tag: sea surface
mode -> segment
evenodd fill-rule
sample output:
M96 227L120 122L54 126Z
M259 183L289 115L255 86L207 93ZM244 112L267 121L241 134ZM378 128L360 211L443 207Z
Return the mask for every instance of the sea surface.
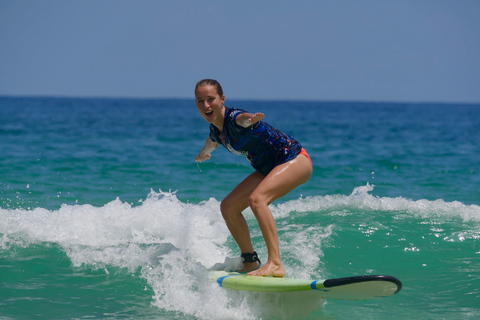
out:
M365 301L321 300L314 295L258 293L229 291L208 280L208 268L237 257L240 253L224 223L219 210L220 201L253 170L245 158L233 155L221 147L214 152L211 160L198 164L193 161L208 137L208 125L199 114L193 100L0 97L0 319L431 319L480 319L480 105L407 103L268 101L227 100L227 105L266 114L265 121L298 139L313 159L314 173L310 181L270 206L278 225L282 256L289 277L320 279L369 274L383 274L398 277L403 283L403 290L392 297ZM248 210L244 213L251 228L254 245L261 258L266 262L266 247L252 212Z

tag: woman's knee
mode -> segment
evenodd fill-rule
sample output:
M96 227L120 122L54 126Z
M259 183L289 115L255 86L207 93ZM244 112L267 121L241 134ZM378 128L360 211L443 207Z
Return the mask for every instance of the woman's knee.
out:
M230 201L228 197L221 202L220 206L220 210L225 221L226 220L233 218L235 215L239 214L243 211L240 207L239 209L237 205L234 201Z
M267 203L262 196L254 192L254 193L251 194L248 199L248 203L253 212L256 214L257 210L260 206L268 205Z
M225 199L221 202L220 206L220 210L224 219L228 219L227 218L230 214L231 210L230 209L229 201L226 199Z

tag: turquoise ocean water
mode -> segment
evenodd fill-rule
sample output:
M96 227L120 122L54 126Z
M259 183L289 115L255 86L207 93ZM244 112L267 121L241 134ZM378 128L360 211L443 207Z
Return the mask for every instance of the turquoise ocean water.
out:
M267 101L227 101L227 105L265 113L265 121L297 138L309 152L314 164L314 175L310 181L271 206L278 225L282 253L288 276L316 279L368 274L387 274L399 278L405 286L399 294L385 299L362 301L319 300L312 294L271 294L228 291L207 280L207 269L216 263L238 256L239 252L220 216L219 203L252 170L246 159L218 148L210 161L198 164L193 162L208 134L208 125L199 115L193 100L82 99L66 98L4 98L0 99L0 319L479 319L480 312L480 105ZM253 213L246 211L255 247L261 258L266 259L266 249Z

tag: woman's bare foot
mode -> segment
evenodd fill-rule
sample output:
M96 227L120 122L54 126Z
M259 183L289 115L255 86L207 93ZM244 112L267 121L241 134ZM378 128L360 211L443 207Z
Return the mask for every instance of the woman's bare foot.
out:
M248 273L248 275L253 276L266 276L283 277L286 275L286 271L281 263L279 264L272 262L268 261L265 265L258 269Z

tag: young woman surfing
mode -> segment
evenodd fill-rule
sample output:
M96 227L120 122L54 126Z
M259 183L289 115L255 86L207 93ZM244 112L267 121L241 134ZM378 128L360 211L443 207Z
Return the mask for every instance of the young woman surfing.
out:
M232 153L246 156L255 171L243 180L221 203L221 212L232 235L241 250L244 264L240 272L246 272L250 275L283 277L286 273L281 260L276 222L268 206L273 201L284 196L297 187L310 179L313 170L313 166L309 156L298 141L262 121L266 115L262 113L249 113L241 109L229 108L225 106L225 98L222 87L215 79L204 79L197 83L195 90L196 103L198 110L202 116L210 125L210 134L203 149L194 161L200 162L210 159L213 151L221 144L227 148ZM268 261L262 266L252 244L248 225L242 213L247 207L251 208L258 222L268 250Z

